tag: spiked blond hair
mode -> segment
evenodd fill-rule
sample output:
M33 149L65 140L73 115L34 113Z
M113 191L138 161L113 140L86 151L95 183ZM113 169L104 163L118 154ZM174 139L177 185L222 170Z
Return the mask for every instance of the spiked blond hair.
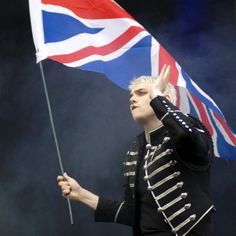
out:
M129 89L130 91L136 86L140 84L150 84L150 85L154 84L157 79L157 77L151 76L141 76L139 77L134 79L130 82ZM168 95L170 97L170 101L175 105L176 105L176 100L177 100L175 87L170 83L168 83L164 92L163 93L164 95Z

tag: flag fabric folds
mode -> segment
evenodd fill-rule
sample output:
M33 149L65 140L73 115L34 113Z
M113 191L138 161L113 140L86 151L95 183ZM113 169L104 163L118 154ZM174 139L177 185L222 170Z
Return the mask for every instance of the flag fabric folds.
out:
M142 75L148 75L157 76L164 64L171 64L171 75L170 82L176 86L178 100L177 104L183 112L192 114L200 119L208 128L213 138L214 146L216 155L225 158L236 159L236 135L228 125L222 113L219 108L215 103L189 76L166 50L164 47L159 44L155 38L151 35L130 15L114 1L108 0L29 0L32 30L36 52L37 62L47 58L58 62L70 67L103 73L112 81L123 89L127 89L130 81L135 78Z

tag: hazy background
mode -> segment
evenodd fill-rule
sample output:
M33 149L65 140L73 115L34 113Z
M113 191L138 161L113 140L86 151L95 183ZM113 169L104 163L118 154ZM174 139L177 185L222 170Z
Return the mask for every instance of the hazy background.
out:
M60 172L54 144L38 65L35 64L35 54L31 33L27 1L4 1L0 9L0 161L0 236L40 236L69 235L94 236L129 235L130 229L124 226L109 224L93 223L93 211L78 203L72 203L75 225L70 225L66 201L62 198L56 183L56 177ZM51 61L44 61L44 67L63 160L65 168L69 174L80 180L81 184L97 194L112 198L120 198L122 194L122 163L131 140L142 129L133 123L129 113L128 102L128 92L119 88L100 74L72 69ZM130 1L117 1L146 28L176 59L185 70L216 102L222 110L231 126L235 129L236 92L236 5L234 0L154 0ZM227 161L223 163L216 163L212 175L212 194L218 211L214 218L216 231L216 236L235 236L236 186L236 162Z

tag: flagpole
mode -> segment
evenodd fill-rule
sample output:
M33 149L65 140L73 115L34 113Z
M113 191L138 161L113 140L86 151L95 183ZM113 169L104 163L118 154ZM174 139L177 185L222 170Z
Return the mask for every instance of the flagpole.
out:
M59 147L58 142L57 136L55 128L54 121L51 108L50 101L48 93L48 91L45 78L43 66L42 61L39 62L39 63L41 74L44 90L46 98L48 109L51 126L53 134L55 144L58 158L60 169L63 177L64 171L64 170L61 156ZM73 223L73 218L71 204L69 197L67 195L68 211L69 209L70 221L72 225Z

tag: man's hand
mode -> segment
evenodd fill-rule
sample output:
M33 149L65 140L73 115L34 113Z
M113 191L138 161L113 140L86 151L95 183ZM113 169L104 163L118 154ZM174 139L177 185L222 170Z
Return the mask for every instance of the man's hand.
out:
M68 176L65 172L63 176L58 176L57 178L58 184L61 188L62 194L64 196L68 196L70 199L79 201L85 204L91 208L95 210L97 207L99 199L99 197L91 192L81 187L79 183L74 179L69 176Z
M77 181L72 178L65 173L64 174L63 176L58 176L57 178L58 184L61 188L62 194L63 196L67 196L71 199L73 200L77 200L79 201L81 197L82 188Z
M151 88L150 94L150 98L152 99L159 95L159 96L163 96L165 94L163 94L169 81L170 73L170 65L167 65L165 64L162 69L161 72L156 81Z

